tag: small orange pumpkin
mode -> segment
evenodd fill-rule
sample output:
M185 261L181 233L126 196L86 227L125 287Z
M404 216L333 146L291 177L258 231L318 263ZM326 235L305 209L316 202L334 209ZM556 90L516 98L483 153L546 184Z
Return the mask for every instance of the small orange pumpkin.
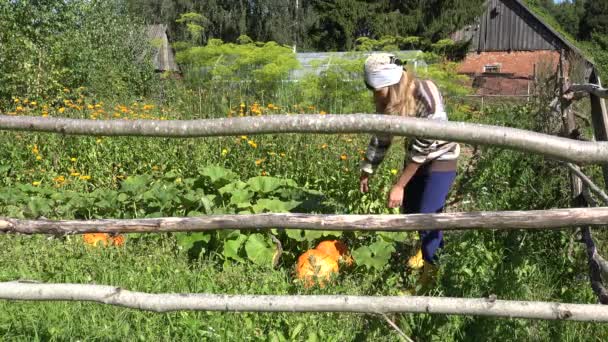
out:
M332 274L337 274L339 270L338 262L330 256L324 253L314 249L312 249L307 251L298 258L296 272L298 278L304 281L305 287L310 287L314 285L316 280L318 280L319 286L323 288L325 286L325 282L331 279Z
M344 242L337 240L327 240L319 243L315 249L332 257L334 260L343 262L350 267L353 263L353 259L348 252L348 248Z
M101 243L101 246L105 247L109 245L120 246L124 244L125 239L123 235L112 236L106 233L88 233L83 235L83 239L85 243L93 246L97 246Z

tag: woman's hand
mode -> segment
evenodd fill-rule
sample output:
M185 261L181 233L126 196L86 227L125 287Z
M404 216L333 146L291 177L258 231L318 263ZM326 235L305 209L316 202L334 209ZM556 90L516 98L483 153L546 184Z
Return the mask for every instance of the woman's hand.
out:
M403 201L404 193L404 188L398 185L394 185L391 190L389 194L388 201L388 207L391 208L397 208L401 206Z
M360 178L360 191L363 193L368 193L369 191L369 174L365 172L362 172Z

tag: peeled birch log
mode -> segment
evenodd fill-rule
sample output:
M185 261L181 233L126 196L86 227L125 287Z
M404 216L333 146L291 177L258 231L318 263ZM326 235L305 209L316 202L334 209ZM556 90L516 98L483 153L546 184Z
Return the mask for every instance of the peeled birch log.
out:
M352 115L276 115L268 116L199 120L175 121L145 120L93 120L0 115L0 129L5 130L32 131L79 135L106 136L144 136L185 138L190 137L233 136L247 134L318 133L326 134L347 133L361 133L388 134L398 136L413 136L476 144L490 145L540 154L557 159L578 163L608 163L608 142L591 142L579 141L513 128L458 122L442 122L416 118L382 115L354 114Z
M570 91L575 92L582 92L592 94L601 98L608 98L608 89L603 88L595 84L575 84L570 87Z
M381 297L365 296L326 296L320 295L308 296L238 295L195 294L155 294L128 291L117 287L100 285L62 284L43 284L28 282L2 282L0 286L0 299L34 301L86 301L156 312L166 312L186 310L234 312L337 312L360 313L422 313L460 315L470 315L533 319L608 322L608 311L605 306L584 304L570 304L497 300L492 298L484 299L446 298L406 296Z
M273 228L347 231L411 231L426 230L523 229L536 230L565 228L579 226L603 226L608 224L608 207L600 208L581 208L534 211L477 212L432 214L388 215L338 215L286 214L224 215L212 215L196 217L174 218L79 220L54 221L50 220L24 220L8 218L0 218L0 233L41 234L79 234L96 232L113 233L199 232L204 231L232 229L248 230Z

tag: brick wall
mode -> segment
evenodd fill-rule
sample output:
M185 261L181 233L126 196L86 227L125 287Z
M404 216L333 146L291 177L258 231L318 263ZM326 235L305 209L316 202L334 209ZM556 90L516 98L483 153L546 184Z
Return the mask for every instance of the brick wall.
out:
M550 72L555 72L559 63L559 52L555 51L519 51L515 52L495 52L469 53L466 57L460 64L458 70L459 73L471 75L473 86L478 94L507 95L524 95L533 87L532 83L534 78L535 73L540 74ZM498 66L499 72L484 73L485 66Z
M506 52L488 52L476 53L478 52L469 53L459 66L458 72L465 74L477 74L484 73L484 67L487 65L500 65L500 73L507 74L511 74L516 77L533 78L536 64L538 69L543 69L548 68L556 71L559 60L559 52L555 51L544 51L528 51Z

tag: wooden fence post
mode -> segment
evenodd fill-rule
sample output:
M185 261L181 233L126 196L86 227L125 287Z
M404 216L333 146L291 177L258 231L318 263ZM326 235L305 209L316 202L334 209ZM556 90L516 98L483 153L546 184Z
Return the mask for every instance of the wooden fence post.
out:
M594 134L596 141L608 141L608 113L606 107L605 100L598 96L590 92L591 109L592 111L591 116L594 130ZM600 87L602 86L600 78L595 68L590 75L589 82L597 85ZM602 164L604 181L607 186L608 184L608 163Z

